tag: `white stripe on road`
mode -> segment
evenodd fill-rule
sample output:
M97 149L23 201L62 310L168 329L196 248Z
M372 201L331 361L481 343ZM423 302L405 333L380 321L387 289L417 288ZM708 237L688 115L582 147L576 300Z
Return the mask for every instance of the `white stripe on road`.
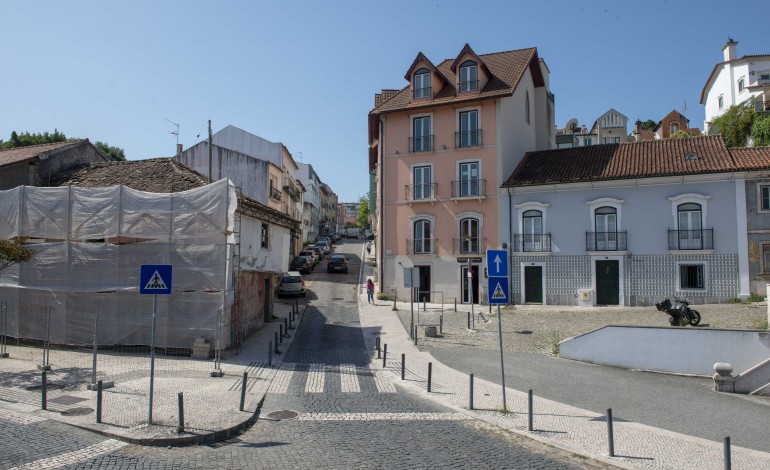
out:
M344 393L357 393L361 392L360 386L356 372L356 366L353 364L340 364L341 391Z
M378 393L397 393L396 389L393 383L388 379L381 373L375 370L371 370Z
M272 393L286 393L291 380L294 374L296 364L292 363L284 363L277 372L269 390Z
M34 469L54 469L77 463L95 457L99 455L117 450L129 444L112 439L108 439L97 444L86 447L79 450L61 454L31 462L18 467L14 467L9 470Z
M469 420L473 418L460 413L440 413L416 412L414 413L304 413L299 415L297 420L306 421L390 421L394 420L403 421L450 421Z
M305 389L305 393L323 393L325 376L324 370L326 365L322 363L316 363L314 364L310 364Z

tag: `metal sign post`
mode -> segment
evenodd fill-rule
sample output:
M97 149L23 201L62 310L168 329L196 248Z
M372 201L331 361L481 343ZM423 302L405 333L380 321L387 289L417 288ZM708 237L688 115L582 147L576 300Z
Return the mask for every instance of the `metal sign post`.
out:
M411 305L410 306L411 313L410 328L410 339L416 339L415 329L414 308L415 295L416 291L420 287L419 270L413 267L408 268L404 268L404 288L410 288Z
M172 286L172 265L141 265L140 274L140 294L153 294L153 302L151 342L150 377L148 415L148 424L152 425L153 402L154 386L154 372L156 333L157 303L157 294L170 294Z
M503 347L502 332L502 322L500 304L509 303L508 278L508 256L506 250L487 250L487 271L489 275L488 282L488 300L489 304L497 304L497 308L499 339L501 370L503 410L507 411Z

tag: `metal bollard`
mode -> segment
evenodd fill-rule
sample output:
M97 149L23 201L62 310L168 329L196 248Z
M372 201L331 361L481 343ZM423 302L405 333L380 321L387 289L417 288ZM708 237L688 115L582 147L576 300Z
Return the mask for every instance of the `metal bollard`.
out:
M528 431L533 431L533 393L532 389L528 389Z
M726 436L724 439L724 470L731 470L731 450L730 437Z
M467 314L467 328L470 329L471 329L471 314L469 311Z
M392 311L396 311L397 309L396 304L397 300L397 296L395 294L394 296L394 302L393 304Z
M279 340L281 344L283 343L284 333L284 326L283 324L279 324Z
M455 296L454 303L454 312L457 312L457 299Z
M177 433L184 433L184 404L183 393L179 391L178 396L178 422Z
M384 344L383 355L382 360L383 358L383 369L386 365L387 349L387 344Z
M298 300L295 299L295 310L298 315Z
M607 411L607 420L608 434L609 454L610 458L615 456L614 447L613 423L612 416L612 410L610 407Z
M242 387L241 391L240 404L239 410L244 411L245 402L246 390L247 387L248 373L244 371L243 376Z
M429 362L428 365L427 390L429 394L431 392L432 378L432 362Z
M96 411L96 423L102 423L102 412L103 384L103 380L98 380L97 383Z
M275 346L274 352L277 356L278 355L280 354L279 347L279 341L278 332L275 332L274 334Z
M288 328L290 329L294 329L293 322L293 316L291 312L290 311L288 318Z
M288 331L289 328L288 323L288 318L284 318L284 334L287 338L289 336Z
M469 386L469 409L472 410L474 409L474 375L472 372L469 377L470 377Z
M401 380L405 380L405 354L402 353L401 368Z
M415 325L414 330L414 344L417 345L418 337L418 327L419 326Z
M443 336L443 312L440 316L439 330L439 334L442 334Z
M41 376L42 381L41 386L41 409L46 411L47 407L47 371L42 369Z
M268 366L271 367L272 367L272 352L273 348L272 341L269 342L268 353Z
M381 357L381 341L380 336L377 336L376 338L376 342L377 358L380 359Z

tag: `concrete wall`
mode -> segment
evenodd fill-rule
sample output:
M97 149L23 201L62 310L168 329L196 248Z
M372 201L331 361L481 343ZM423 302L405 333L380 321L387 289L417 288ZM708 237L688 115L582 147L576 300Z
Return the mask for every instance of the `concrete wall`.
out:
M713 365L718 362L727 362L733 366L734 374L740 374L770 357L770 337L767 330L737 330L683 327L654 327L608 326L560 343L560 357L596 364L632 369L638 369L674 373L710 376L714 374ZM664 314L660 317L665 321Z
M290 229L248 217L243 217L241 223L241 234L240 243L241 269L245 271L259 271L280 273L287 270L290 262ZM267 223L269 240L267 249L261 248L261 226Z
M212 141L214 145L235 151L249 156L258 159L270 162L279 167L282 165L282 149L283 147L281 143L274 143L231 125L212 135Z
M105 162L106 160L93 145L85 141L49 152L45 155L12 165L3 166L0 170L0 190L11 189L21 185L34 186L50 186L51 180L60 172L75 168L91 163Z

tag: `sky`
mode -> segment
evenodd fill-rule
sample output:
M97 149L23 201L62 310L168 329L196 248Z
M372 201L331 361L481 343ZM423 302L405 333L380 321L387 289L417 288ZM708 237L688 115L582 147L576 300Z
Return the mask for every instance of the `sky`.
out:
M388 0L262 1L136 0L120 2L0 0L0 139L8 139L12 131L51 132L56 128L70 137L87 138L123 148L129 160L173 156L176 148L175 123L179 124L179 142L186 148L206 138L209 119L215 132L230 124L274 142L283 142L298 161L312 164L319 176L345 203L357 200L368 192L367 114L373 106L374 94L384 88L401 88L408 84L403 77L419 51L435 64L456 56L467 42L479 54L534 47L550 69L550 88L555 95L557 128L573 117L589 126L610 107L629 117L629 132L637 119L658 121L675 108L690 119L690 125L703 129L704 109L699 103L701 90L715 64L722 61L722 47L730 36L738 42L738 56L770 53L770 37L759 18L752 19L748 10L715 0L664 0L502 1Z

